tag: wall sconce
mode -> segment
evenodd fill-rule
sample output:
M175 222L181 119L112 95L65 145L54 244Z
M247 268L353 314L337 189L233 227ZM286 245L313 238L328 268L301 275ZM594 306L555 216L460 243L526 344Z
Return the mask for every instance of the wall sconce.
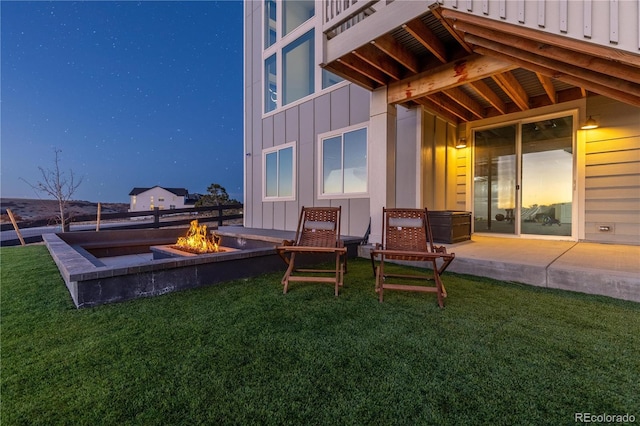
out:
M591 117L593 116L589 116L589 117L586 121L581 128L581 129L586 130L598 128L599 126L596 120Z
M455 147L455 148L460 149L468 147L467 146L467 142L465 137L459 139Z

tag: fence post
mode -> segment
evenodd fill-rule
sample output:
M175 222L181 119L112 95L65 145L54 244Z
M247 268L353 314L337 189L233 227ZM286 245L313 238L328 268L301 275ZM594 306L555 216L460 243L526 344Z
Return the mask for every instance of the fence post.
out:
M218 227L224 226L223 225L223 207L222 205L218 205L217 207L218 213Z
M22 246L25 246L25 242L20 232L19 228L12 212L10 209L6 209L8 215L16 233L19 239Z
M96 227L96 231L97 233L100 229L101 213L101 203L99 202L97 206L97 210Z
M159 207L154 207L154 228L160 228L160 220Z

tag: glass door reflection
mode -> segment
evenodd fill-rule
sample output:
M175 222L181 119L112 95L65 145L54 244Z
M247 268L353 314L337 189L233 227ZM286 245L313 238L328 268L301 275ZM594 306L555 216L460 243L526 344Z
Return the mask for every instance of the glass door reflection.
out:
M511 234L515 233L516 189L517 166L516 161L516 125L505 126L505 127L476 131L474 135L475 158L474 177L474 231Z
M522 126L522 196L520 216L520 226L522 234L570 236L572 229L573 169L573 116L567 116L524 124Z

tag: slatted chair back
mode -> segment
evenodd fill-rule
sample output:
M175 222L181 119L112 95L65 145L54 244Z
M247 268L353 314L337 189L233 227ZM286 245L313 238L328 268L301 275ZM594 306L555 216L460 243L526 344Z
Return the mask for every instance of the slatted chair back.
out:
M411 209L385 208L383 211L383 216L382 247L387 250L392 250L416 252L434 252L432 237L427 214L425 209ZM411 256L404 256L407 260L411 260ZM403 259L402 255L396 259Z
M295 246L316 247L338 247L340 240L340 208L336 207L303 207L301 212L295 239Z

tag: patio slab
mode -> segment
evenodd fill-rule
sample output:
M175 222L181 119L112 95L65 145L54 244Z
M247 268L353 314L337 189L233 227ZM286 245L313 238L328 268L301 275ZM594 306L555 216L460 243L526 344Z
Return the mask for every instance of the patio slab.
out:
M640 246L629 246L589 243L582 242L577 244L570 250L548 267L547 287L578 291L593 294L598 294L626 300L640 301Z
M640 302L640 246L620 245L551 240L536 240L473 235L471 240L456 244L445 244L449 252L455 253L456 257L448 268L449 272L480 276L543 287L553 288L607 296L620 299ZM369 258L370 245L363 245L358 253L362 257Z

